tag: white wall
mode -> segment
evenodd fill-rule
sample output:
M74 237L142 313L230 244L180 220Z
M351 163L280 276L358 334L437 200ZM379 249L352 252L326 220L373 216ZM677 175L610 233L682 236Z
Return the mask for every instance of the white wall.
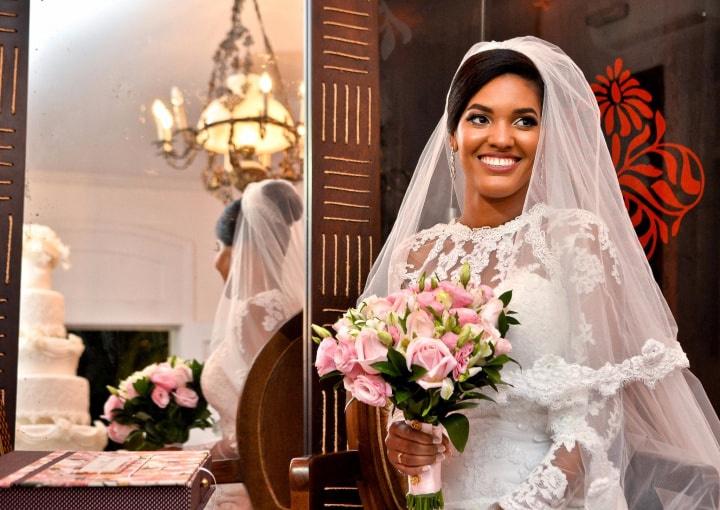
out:
M199 181L184 180L172 181L174 170L168 169L161 177L107 176L103 178L86 174L28 171L24 221L50 225L71 249L71 268L66 271L58 268L55 273L55 287L66 296L66 322L71 327L111 327L141 329L169 328L174 331L172 349L175 354L190 357L204 357L206 353L202 346L207 340L222 282L213 266L215 241L214 226L223 205L204 191Z

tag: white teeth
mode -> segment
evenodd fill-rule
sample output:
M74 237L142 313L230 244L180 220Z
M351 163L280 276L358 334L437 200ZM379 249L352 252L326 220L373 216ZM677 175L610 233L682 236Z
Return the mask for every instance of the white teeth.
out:
M509 158L501 158L495 157L485 156L480 158L483 163L493 166L501 167L505 167L513 165L515 163L515 159Z

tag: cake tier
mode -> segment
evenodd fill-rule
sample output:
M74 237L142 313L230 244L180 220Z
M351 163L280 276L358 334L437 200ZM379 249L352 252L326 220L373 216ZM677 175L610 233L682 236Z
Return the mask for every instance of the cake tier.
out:
M76 374L79 359L84 349L84 345L79 337L71 334L68 338L59 338L43 336L21 336L19 342L18 374L22 377L34 374L49 375L63 375L72 376Z
M29 288L31 289L22 289L21 294L20 319L20 334L26 336L46 336L64 338L67 334L64 324L65 316L65 309L64 296L55 290Z
M89 384L86 379L75 376L51 375L27 375L18 377L17 398L17 424L53 424L62 419L69 421L73 424L86 425L90 424L89 407Z
M50 290L52 287L52 269L48 263L30 259L26 256L23 256L21 264L21 286L23 290L28 289L46 289Z
M16 429L15 450L49 451L56 450L87 451L102 451L107 444L107 432L105 426L97 420L93 426L76 425L64 420L54 424L27 425L19 425Z

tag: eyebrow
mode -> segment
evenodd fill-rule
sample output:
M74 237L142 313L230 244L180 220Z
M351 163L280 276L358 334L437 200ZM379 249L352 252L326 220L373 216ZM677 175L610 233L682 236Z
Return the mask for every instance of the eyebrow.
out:
M520 115L524 114L531 113L537 116L539 115L534 108L528 107L520 108L513 110L513 115ZM477 103L473 103L466 108L466 112L468 110L475 109L487 112L488 113L493 113L493 110L489 107Z

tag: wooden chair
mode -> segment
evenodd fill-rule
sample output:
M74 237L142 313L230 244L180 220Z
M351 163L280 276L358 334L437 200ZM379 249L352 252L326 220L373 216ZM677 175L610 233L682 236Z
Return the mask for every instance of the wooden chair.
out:
M268 342L254 360L239 402L236 422L239 454L238 458L213 461L212 468L218 483L244 483L254 508L261 509L290 509L290 489L288 467L291 459L303 454L303 426L302 313L298 313L283 326Z
M292 498L292 510L310 510L321 509L340 504L345 507L364 508L370 510L401 510L405 508L406 478L396 472L387 459L384 443L386 433L387 411L354 402L349 407L346 414L346 423L349 449L345 451L293 459L290 466L290 479Z

